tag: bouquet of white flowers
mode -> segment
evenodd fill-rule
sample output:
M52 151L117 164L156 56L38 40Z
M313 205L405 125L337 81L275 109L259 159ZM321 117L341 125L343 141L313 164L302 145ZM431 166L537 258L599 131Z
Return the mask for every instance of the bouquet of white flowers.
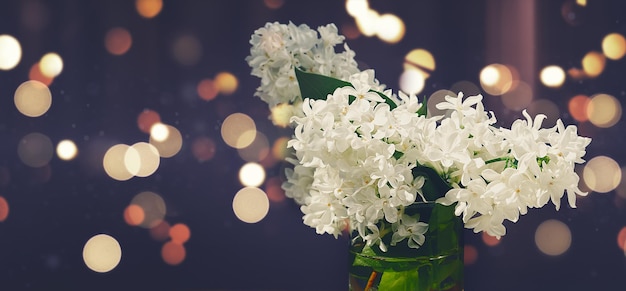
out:
M295 151L295 157L288 160L295 166L287 171L287 180L283 186L287 195L302 205L305 224L315 228L317 232L338 235L348 225L369 243L385 248L380 238L381 222L390 223L393 230L391 243L395 244L405 239L416 249L421 244L427 225L403 215L403 209L417 201L435 201L444 205L455 205L455 214L461 216L467 228L499 237L505 234L504 220L515 221L530 208L543 207L549 200L559 209L561 198L566 192L569 205L575 207L576 195L587 195L578 188L579 177L574 171L575 164L584 162L582 158L591 139L578 136L576 125L565 126L560 119L553 128L541 128L544 115L537 115L534 119L524 110L525 120L516 120L510 128L497 127L494 114L483 109L482 96L448 96L436 108L449 111L445 116L427 116L425 104L415 96L388 91L375 79L373 70L359 71L352 51L344 43L344 53L335 53L335 46L343 43L343 36L338 35L336 26L332 24L318 28L317 32L304 25L269 23L252 34L251 55L246 59L252 68L252 74L262 79L256 94L272 108L284 104L297 107L290 120L295 134L287 145ZM445 189L446 193L426 190Z

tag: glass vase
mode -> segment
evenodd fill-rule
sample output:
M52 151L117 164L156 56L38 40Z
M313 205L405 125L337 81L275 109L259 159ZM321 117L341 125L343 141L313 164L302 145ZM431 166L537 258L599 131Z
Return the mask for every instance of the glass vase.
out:
M399 242L394 247L390 245L391 233L381 238L388 248L386 252L381 251L378 246L366 246L364 242L358 238L351 240L350 251L349 284L349 290L358 291L429 291L434 290L459 291L463 290L463 246L463 224L461 219L454 214L454 206L446 206L432 202L419 202L404 209L406 214L414 215L419 214L419 220L429 224L429 228L425 235L424 245L417 249L408 247L406 240Z

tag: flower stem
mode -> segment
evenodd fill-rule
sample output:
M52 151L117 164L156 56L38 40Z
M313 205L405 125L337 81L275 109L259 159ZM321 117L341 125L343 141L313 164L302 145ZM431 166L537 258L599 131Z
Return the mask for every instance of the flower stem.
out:
M376 271L372 271L372 272L365 287L364 291L369 291L372 287L374 285L374 281L375 281L378 274Z

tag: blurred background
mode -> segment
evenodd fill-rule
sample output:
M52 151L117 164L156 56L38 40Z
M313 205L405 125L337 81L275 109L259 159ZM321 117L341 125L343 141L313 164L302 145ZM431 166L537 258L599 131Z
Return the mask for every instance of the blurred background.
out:
M374 68L378 79L390 88L419 93L433 102L448 94L483 94L485 106L496 114L500 126L509 126L526 108L531 115L548 114L544 127L552 127L557 118L578 126L579 134L594 138L586 155L587 164L578 168L582 189L590 192L572 209L564 202L559 212L550 204L530 211L516 223L507 224L507 235L500 240L467 231L465 238L466 290L626 290L626 235L625 126L622 115L626 84L626 3L619 1L579 0L533 1L410 1L356 0L338 1L252 0L247 1L87 0L9 0L0 2L0 290L347 290L347 237L320 236L302 223L299 207L280 190L290 129L273 125L267 105L252 95L259 83L244 60L249 53L251 33L268 22L306 24L313 28L334 22L355 54L361 69Z

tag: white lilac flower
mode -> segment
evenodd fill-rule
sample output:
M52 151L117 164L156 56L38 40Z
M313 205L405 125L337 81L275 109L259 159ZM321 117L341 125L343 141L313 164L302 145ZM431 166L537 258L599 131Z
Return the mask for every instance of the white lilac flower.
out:
M286 180L282 185L287 197L293 198L301 207L304 224L316 229L317 233L327 233L337 236L347 227L369 246L377 245L383 252L388 249L382 238L391 235L390 245L395 245L405 240L409 247L418 248L424 243L429 224L404 213L405 208L417 202L428 202L423 188L430 178L420 175L414 176L414 170L429 167L449 186L447 193L440 193L437 203L453 206L455 215L460 216L466 227L476 232L485 232L498 238L506 234L505 221L515 222L531 208L542 207L551 201L558 211L565 193L570 207L575 207L576 197L587 195L578 188L579 177L574 170L575 164L581 164L591 139L578 136L576 125L567 126L559 119L554 127L542 129L543 115L532 116L523 110L524 119L514 121L510 128L496 127L497 120L493 112L485 111L481 95L465 97L461 91L455 96L448 96L435 107L448 112L441 116L421 115L423 105L416 96L384 89L375 77L374 70L358 71L354 55L332 24L313 29L303 25L269 23L252 34L250 55L245 59L252 68L252 75L262 78L256 94L272 108L285 107L281 124L286 125L284 114L293 114L288 123L295 130L288 145L294 156L286 160L294 166L286 170ZM350 86L337 88L325 98L315 100L301 97L294 68L349 82ZM342 44L345 51L337 53L334 47Z

